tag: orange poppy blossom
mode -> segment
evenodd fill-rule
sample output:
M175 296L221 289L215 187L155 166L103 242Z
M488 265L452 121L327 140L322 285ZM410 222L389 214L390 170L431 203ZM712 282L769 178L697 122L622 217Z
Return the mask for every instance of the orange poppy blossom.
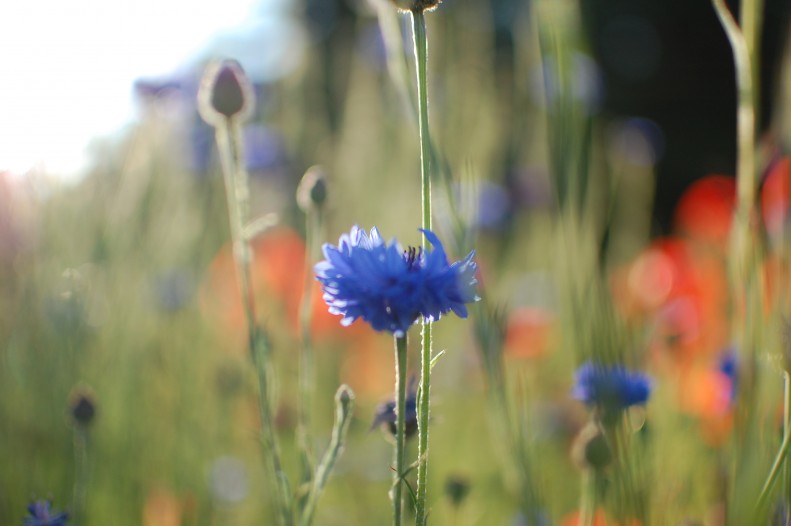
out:
M736 200L736 186L734 177L722 175L709 175L696 181L688 187L677 204L674 214L674 227L675 231L697 242L709 244L724 251L727 247Z
M771 241L782 244L791 198L791 157L787 156L772 164L767 171L761 190L761 210L764 225Z
M616 272L612 279L613 294L617 307L626 318L636 323L648 323L651 330L649 345L655 358L662 360L669 359L674 363L689 362L701 356L713 356L727 344L727 280L723 258L711 250L701 249L692 241L668 236L656 240L636 258L632 264Z
M149 492L144 503L142 526L180 526L182 522L183 509L181 500L172 492L164 489L156 489Z
M592 522L593 526L620 526L620 523L609 519L602 509L597 509ZM580 512L573 512L562 519L559 526L583 526L582 518ZM642 523L636 519L629 519L623 526L642 526Z
M269 230L252 241L252 256L251 279L255 297L258 318L276 330L284 326L292 337L297 337L299 329L299 312L305 281L305 243L298 233L286 226L279 226ZM201 308L206 315L206 319L230 339L226 347L235 352L245 353L246 337L246 320L239 287L232 245L228 243L220 249L208 268L202 285L200 297ZM321 298L321 288L319 283L312 280L312 320L311 325L314 338L348 340L356 336L340 326L338 317L330 314Z
M678 388L679 405L682 411L698 419L701 435L704 441L712 447L722 445L728 437L733 427L733 405L734 379L715 363L701 363L679 371Z
M764 307L767 313L777 307L783 307L782 303L791 291L791 275L788 270L789 266L788 255L782 248L791 233L787 229L789 207L791 203L791 157L784 157L772 164L768 170L761 189L761 209L763 222L770 244L770 251L763 264L764 292Z
M512 310L508 319L504 344L504 353L507 357L532 359L539 358L545 355L552 346L553 332L555 317L551 312L537 307L523 307Z

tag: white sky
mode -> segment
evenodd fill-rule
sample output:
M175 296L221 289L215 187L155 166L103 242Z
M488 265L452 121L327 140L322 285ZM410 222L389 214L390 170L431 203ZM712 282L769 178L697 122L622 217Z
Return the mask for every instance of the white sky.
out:
M72 2L57 0L25 0L21 1L0 1L0 171L22 174L34 166L65 176L73 176L85 163L85 149L93 136L111 133L133 117L132 84L140 77L158 77L172 73L212 37L242 24L258 2L254 0L79 0Z

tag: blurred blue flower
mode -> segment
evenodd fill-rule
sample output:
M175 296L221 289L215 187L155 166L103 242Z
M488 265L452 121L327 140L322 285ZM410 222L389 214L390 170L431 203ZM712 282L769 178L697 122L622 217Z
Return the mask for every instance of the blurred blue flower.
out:
M383 425L391 435L396 436L396 400L390 400L383 403L378 406L370 430ZM405 403L405 437L408 438L414 435L417 430L416 392L413 385L414 382L410 381L410 386Z
M51 501L40 500L27 505L29 516L25 518L24 526L68 526L67 521L70 515L64 512L58 513L51 510Z
M158 307L165 312L176 312L183 308L192 298L194 291L194 279L189 271L175 268L166 271L154 278L153 286L155 299Z
M414 248L404 251L394 240L386 244L375 227L369 234L355 225L349 234L342 234L337 247L327 243L322 248L326 259L315 266L317 278L323 285L324 297L331 313L345 316L340 322L346 327L360 317L378 331L388 331L399 337L403 337L409 328L420 316L432 322L451 311L464 319L467 315L466 303L476 301L475 285L477 281L475 277L476 267L472 251L464 260L449 264L443 246L435 234L428 230L421 230L434 249L426 251Z
M736 398L738 386L738 361L737 356L734 350L727 350L720 356L719 363L719 371L727 377L730 381L729 401L733 403Z
M638 372L631 372L620 365L606 366L587 362L576 371L576 382L571 395L589 406L598 406L610 411L619 411L631 406L644 404L648 401L651 390L651 383L648 377Z

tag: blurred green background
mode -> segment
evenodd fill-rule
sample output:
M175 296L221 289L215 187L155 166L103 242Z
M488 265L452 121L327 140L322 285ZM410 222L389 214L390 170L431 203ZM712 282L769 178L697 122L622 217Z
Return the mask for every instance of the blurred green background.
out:
M197 116L194 99L204 59L243 49L257 93L256 113L245 129L246 166L251 175L253 216L277 212L281 224L255 241L254 276L260 319L272 334L275 419L289 474L296 478L297 308L305 275L304 218L295 203L296 186L307 168L318 163L328 172L329 196L323 241L334 242L355 223L412 246L420 240L419 157L408 18L383 1L309 0L284 4L301 29L303 52L288 74L274 81L256 75L255 48L224 46L166 78L142 78L134 85L139 117L121 133L94 144L90 168L79 181L66 183L42 169L22 178L0 173L0 524L21 524L29 500L50 497L57 509L71 509L83 459L85 511L73 524L166 526L268 524L270 495L261 461L255 375L245 348L245 328L230 252L226 202L212 129ZM693 338L669 322L661 267L647 267L643 295L660 298L634 318L620 290L634 286L635 264L657 234L678 234L695 261L695 279L722 271L724 254L680 227L674 204L691 180L713 173L734 173L735 98L728 46L707 1L693 10L673 3L588 1L448 0L428 17L431 128L440 154L434 186L436 229L456 259L476 248L485 300L470 320L444 319L436 325L435 348L448 350L434 371L429 492L432 523L454 525L523 524L523 464L513 458L517 450L527 458L548 524L560 524L579 507L579 471L569 453L586 416L585 408L569 396L575 365L610 344L632 365L646 368L655 378L655 393L645 413L631 415L638 469L634 482L647 506L647 524L722 524L729 411L718 398L725 378L716 375L718 355L730 342L726 329L701 322ZM345 382L356 392L356 408L347 446L320 502L316 525L388 524L392 447L385 433L370 428L378 404L393 396L393 341L362 326L344 329L315 302L314 330L316 370L312 443L319 454L329 441L335 389ZM771 166L789 146L784 51L788 7L768 1L762 166ZM748 471L759 486L777 446L781 379L760 388L760 444ZM681 322L722 316L726 284L711 278L687 294L715 298ZM474 329L479 322L495 331L490 313L502 312L504 350L483 349ZM73 423L69 406L82 392L95 401L96 416L86 430ZM557 199L564 179L581 205L569 208ZM418 330L410 339L410 369L418 371ZM516 425L519 446L511 447L504 421ZM469 489L457 502L451 496L454 483ZM562 230L566 211L574 209L570 232ZM667 27L698 28L685 36ZM502 375L486 375L488 359ZM770 337L767 348L779 349L779 337ZM506 420L496 393L503 388Z

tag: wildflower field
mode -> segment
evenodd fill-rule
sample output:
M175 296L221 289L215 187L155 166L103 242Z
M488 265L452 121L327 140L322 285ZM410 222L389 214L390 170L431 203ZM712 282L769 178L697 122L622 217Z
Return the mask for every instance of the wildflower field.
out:
M284 0L279 3L301 38L287 41L289 72L273 79L262 74L255 48L238 46L211 51L167 78L141 78L134 84L138 118L120 133L95 142L86 174L68 184L42 167L22 175L2 170L2 150L16 148L11 133L0 146L0 525L48 526L449 525L520 526L791 525L791 76L788 0L579 0Z

